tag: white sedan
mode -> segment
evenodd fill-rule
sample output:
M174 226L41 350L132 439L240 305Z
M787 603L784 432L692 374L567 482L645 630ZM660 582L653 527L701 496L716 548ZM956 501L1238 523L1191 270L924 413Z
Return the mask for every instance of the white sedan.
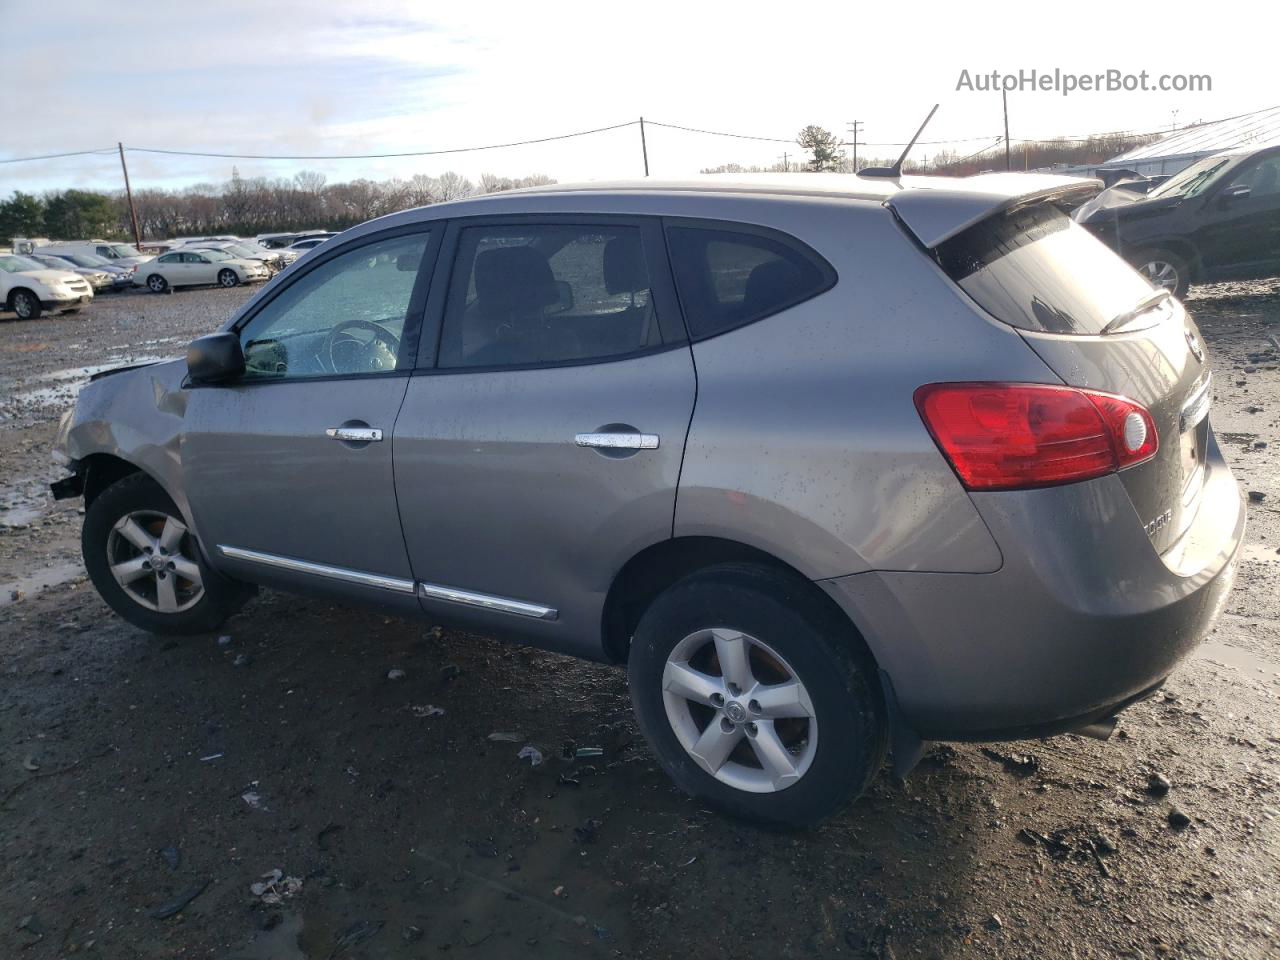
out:
M134 276L134 285L145 286L153 292L162 293L170 289L184 286L213 285L232 288L238 284L268 279L271 273L263 263L234 257L222 251L214 249L205 249L197 251L183 250L167 253L141 266Z

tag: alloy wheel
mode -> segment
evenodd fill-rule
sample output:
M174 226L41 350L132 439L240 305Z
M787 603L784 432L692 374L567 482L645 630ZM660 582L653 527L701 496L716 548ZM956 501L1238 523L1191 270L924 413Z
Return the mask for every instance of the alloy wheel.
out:
M112 577L130 599L147 609L162 613L179 613L193 607L205 595L194 539L181 521L158 511L142 510L127 514L114 525L107 539L107 560Z
M35 314L35 302L33 296L23 291L19 291L14 295L13 302L14 311L19 319L29 319Z
M1176 291L1180 279L1176 266L1164 260L1151 260L1142 265L1140 271L1145 278L1155 286L1172 292Z
M708 628L688 635L673 648L663 671L663 698L667 718L676 737L694 762L717 780L733 788L754 793L772 793L792 786L806 774L816 754L818 726L812 701L802 681L786 660L761 640L731 628Z

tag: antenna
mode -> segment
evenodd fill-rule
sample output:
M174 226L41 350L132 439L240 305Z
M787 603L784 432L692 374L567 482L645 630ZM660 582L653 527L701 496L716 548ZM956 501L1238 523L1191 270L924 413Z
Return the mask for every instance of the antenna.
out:
M906 146L898 159L892 167L879 167L867 168L857 172L859 176L899 178L906 158L925 128L928 124L937 110L939 105L935 104L924 121Z

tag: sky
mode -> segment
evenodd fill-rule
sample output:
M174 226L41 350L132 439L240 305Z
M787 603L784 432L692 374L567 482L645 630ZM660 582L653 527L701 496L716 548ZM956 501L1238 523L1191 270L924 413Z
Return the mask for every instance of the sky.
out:
M1151 132L1280 104L1272 61L1280 12L1252 4L1248 17L1206 15L1203 3L1167 0L1154 13L1128 9L1111 25L1101 8L1031 3L804 4L649 0L645 3L507 2L436 3L389 0L331 3L320 0L219 0L215 3L77 0L46 4L0 0L7 93L0 101L0 159L116 146L249 154L363 154L445 149L548 137L638 119L784 139L813 122L847 137L847 122L860 119L863 142L899 143L908 139L935 101L941 107L923 138L913 155L976 151L1002 134L1001 93L957 88L961 76L1026 70L1210 75L1211 92L1090 92L1014 91L1009 94L1010 136L1036 138L1114 130ZM644 172L637 126L585 137L474 153L377 160L234 160L129 152L134 189L224 181L236 166L241 176L289 176L303 169L322 171L331 182L459 171L467 176L544 174L565 181L639 176ZM646 125L651 175L678 178L721 163L769 164L800 152L794 144L760 142L684 132ZM72 187L117 190L122 186L118 154L0 164L0 194ZM897 155L900 147L872 146L874 155Z

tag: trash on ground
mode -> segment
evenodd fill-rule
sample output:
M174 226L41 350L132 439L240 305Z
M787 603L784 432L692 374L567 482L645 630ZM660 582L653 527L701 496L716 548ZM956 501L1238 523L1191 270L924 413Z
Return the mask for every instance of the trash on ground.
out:
M514 732L496 731L489 734L487 740L494 742L518 742L524 738L520 733Z
M35 760L33 756L26 756L22 763L23 768L29 772L35 772L39 770L40 766L39 762Z
M175 846L170 845L158 851L160 855L170 869L176 871L179 867L181 863L181 851Z
M388 671L387 676L387 680L399 680L404 679L407 675L405 670L398 668L394 668Z
M431 704L426 704L422 705L413 705L409 708L415 717L422 718L444 715L446 711L442 708Z
M526 745L520 749L516 758L521 760L526 759L530 760L531 767L536 767L543 763L543 755L537 748L530 745Z
M207 888L209 881L205 880L185 889L172 899L156 907L149 912L149 916L155 919L165 919L179 913Z
M214 754L208 755L200 758L200 762L209 762L223 757L225 753L216 753Z
M263 798L258 792L251 790L241 794L241 799L253 810L264 809Z
M598 757L602 757L604 753L603 747L581 747L574 750L574 757L577 759Z
M250 893L254 896L259 898L264 905L277 905L297 895L302 890L303 882L302 878L295 876L285 876L280 868L275 868L261 875L260 880L250 885Z

